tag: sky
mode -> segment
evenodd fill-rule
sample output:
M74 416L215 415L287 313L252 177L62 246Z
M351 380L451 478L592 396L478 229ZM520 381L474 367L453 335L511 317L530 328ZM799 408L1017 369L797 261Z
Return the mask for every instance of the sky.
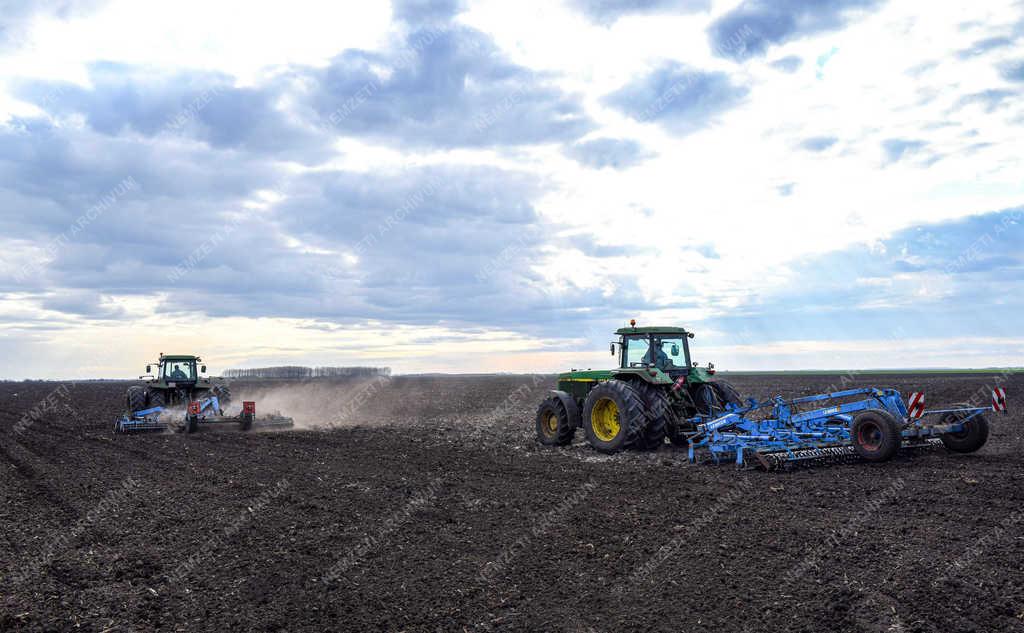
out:
M1024 355L1024 2L922 3L878 0L651 0L308 2L0 1L0 379L134 377L160 353L200 353L212 370L275 365L387 365L397 372L542 372L612 365L607 343L624 323L683 326L695 332L693 359L728 370L1021 366Z

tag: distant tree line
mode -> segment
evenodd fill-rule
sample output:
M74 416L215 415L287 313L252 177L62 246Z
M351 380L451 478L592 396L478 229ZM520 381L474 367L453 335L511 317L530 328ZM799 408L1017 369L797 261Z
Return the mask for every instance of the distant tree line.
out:
M345 377L389 376L391 372L390 368L384 367L315 367L289 366L243 369L228 369L223 372L224 378L234 378L239 379L248 378L299 379Z

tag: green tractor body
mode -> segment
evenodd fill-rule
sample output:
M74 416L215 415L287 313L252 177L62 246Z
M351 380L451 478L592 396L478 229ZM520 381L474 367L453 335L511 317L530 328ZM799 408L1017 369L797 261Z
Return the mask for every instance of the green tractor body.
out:
M200 357L192 355L167 355L161 354L156 364L155 374L152 365L146 365L145 385L128 387L127 402L129 411L133 412L159 406L164 407L184 406L193 401L212 395L216 395L222 409L228 405L231 399L229 386L221 379L205 376L207 368Z
M618 367L607 370L573 370L558 375L557 389L538 407L537 422L538 440L545 444L562 445L571 442L577 428L583 428L587 441L599 451L614 452L628 448L653 449L661 445L666 437L675 443L683 442L683 432L690 430L686 421L698 413L710 414L723 409L726 403L739 401L739 396L731 385L715 378L714 364L702 367L691 361L689 341L694 335L681 327L637 327L633 325L615 331L619 339L611 344L611 354L618 357Z

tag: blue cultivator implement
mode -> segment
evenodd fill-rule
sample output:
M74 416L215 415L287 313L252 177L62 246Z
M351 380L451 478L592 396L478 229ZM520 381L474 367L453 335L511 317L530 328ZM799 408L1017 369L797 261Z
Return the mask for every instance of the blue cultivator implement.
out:
M687 434L690 461L696 461L699 453L706 453L714 462L733 461L739 466L747 465L753 456L756 465L771 471L792 464L843 461L848 458L878 462L889 460L901 449L922 449L943 445L949 450L962 453L974 452L984 445L988 436L988 423L983 413L989 411L1006 411L1005 394L1000 388L994 392L992 407L963 406L925 411L923 394L914 393L906 406L899 392L891 389L863 388L789 399L778 396L762 403L750 399L746 405L728 404L724 411L714 416L699 416L693 420L695 431Z
M193 433L204 427L234 427L240 430L246 430L268 428L288 428L293 426L293 420L276 414L257 418L254 402L248 401L244 402L240 413L235 416L226 416L216 395L204 399L190 402L183 417L164 407L154 407L124 414L114 422L114 431L120 433L163 432L171 429L178 432Z

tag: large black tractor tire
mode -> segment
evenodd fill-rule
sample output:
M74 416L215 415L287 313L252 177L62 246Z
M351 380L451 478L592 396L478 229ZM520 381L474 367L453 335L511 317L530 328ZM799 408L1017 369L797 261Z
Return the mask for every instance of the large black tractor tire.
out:
M691 387L690 392L695 405L699 413L706 415L714 416L724 411L724 404L714 383L701 383Z
M637 447L643 450L656 450L664 444L668 428L674 421L674 416L666 389L646 382L634 382L633 384L644 400L647 420L639 441Z
M139 386L132 386L128 388L126 398L129 411L133 413L148 408L146 388Z
M866 461L877 462L889 461L898 451L902 441L899 424L895 418L886 411L879 409L868 409L857 414L854 418L851 428L851 438L855 452Z
M965 428L960 432L942 434L940 438L947 450L959 453L972 453L984 446L987 441L989 433L989 423L983 414L978 414L963 423ZM942 419L942 423L947 424L957 422L963 419L964 415L959 413L946 413ZM957 406L970 407L971 405L965 404Z
M743 406L743 401L739 392L735 389L731 383L721 380L717 380L711 384L723 405L732 404L738 406Z
M597 450L606 453L613 453L640 446L643 431L647 422L646 409L642 395L632 386L624 381L613 379L600 383L591 390L585 401L582 419L585 436L588 443Z
M160 390L152 389L146 391L149 404L149 407L163 407L167 406L164 392Z
M571 444L575 437L576 427L575 421L570 419L565 407L557 397L552 396L541 403L538 407L536 415L536 427L537 439L541 444L551 446L563 446Z

